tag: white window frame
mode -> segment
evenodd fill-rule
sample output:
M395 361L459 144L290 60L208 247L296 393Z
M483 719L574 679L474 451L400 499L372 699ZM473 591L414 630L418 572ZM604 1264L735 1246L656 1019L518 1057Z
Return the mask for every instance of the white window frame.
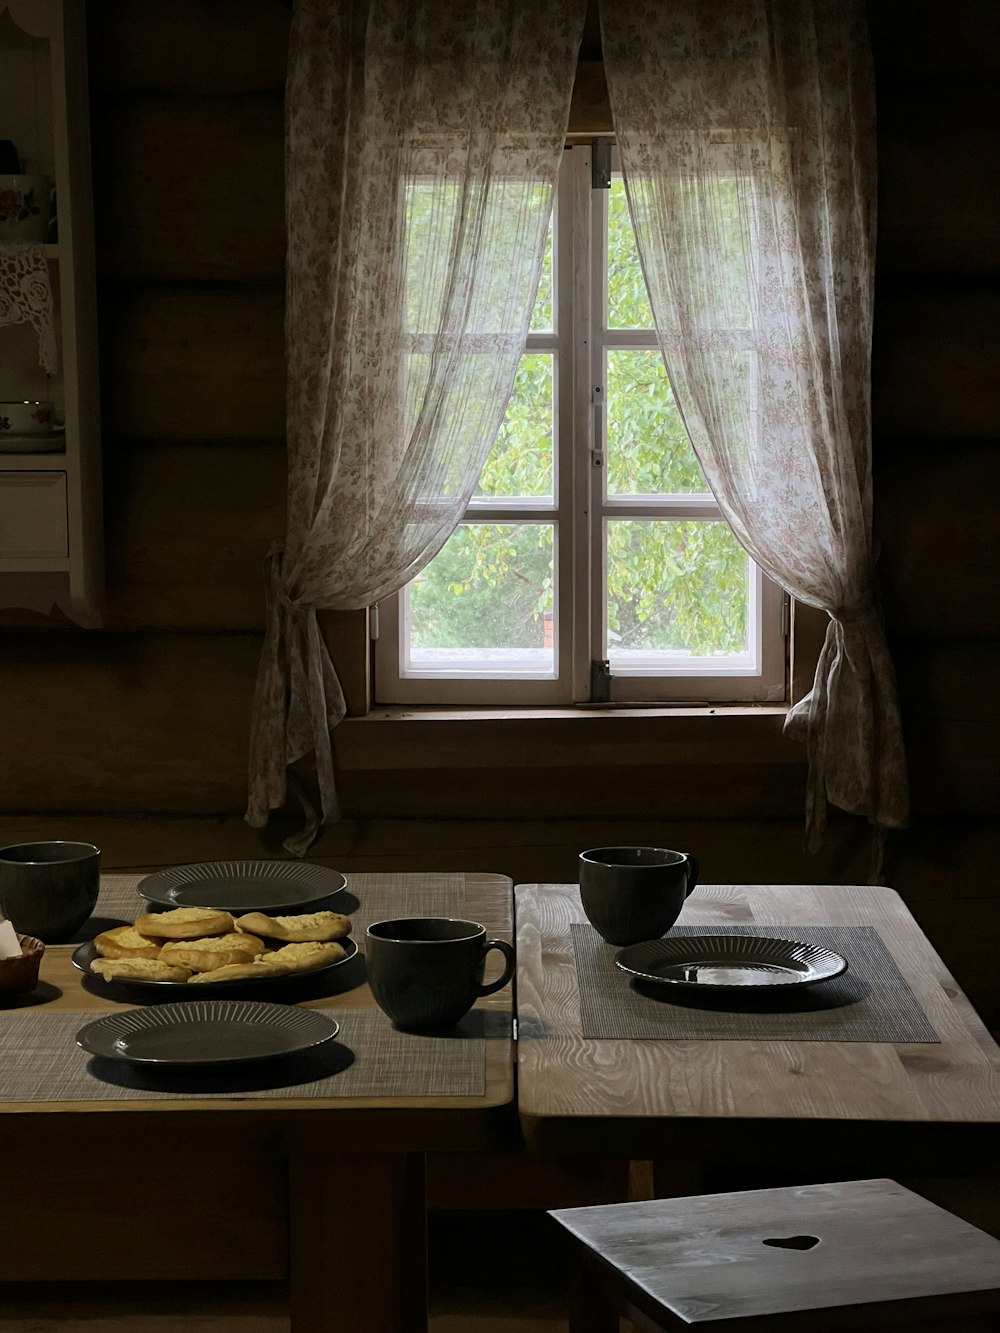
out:
M656 331L608 330L606 312L607 192L593 187L591 146L576 143L564 153L554 211L553 331L528 334L526 351L553 355L554 496L472 500L462 522L514 523L535 520L554 524L554 616L553 672L541 672L529 662L479 670L407 667L402 659L407 638L408 601L404 591L380 603L375 622L375 703L474 707L567 706L607 703L667 706L671 704L781 702L787 698L787 596L751 563L751 625L757 626L751 664L741 671L709 659L687 659L653 675L643 675L640 661L607 677L599 666L609 660L605 639L605 524L615 518L723 520L712 494L607 498L604 442L607 438L606 351L658 347ZM592 698L593 663L605 681L598 698Z

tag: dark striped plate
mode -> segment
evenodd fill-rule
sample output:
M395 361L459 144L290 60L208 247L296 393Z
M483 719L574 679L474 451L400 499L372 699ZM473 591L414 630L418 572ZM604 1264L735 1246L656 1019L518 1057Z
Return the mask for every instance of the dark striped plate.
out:
M624 971L645 982L688 988L743 989L748 988L814 984L840 975L848 969L848 963L841 955L819 946L781 938L712 935L702 936L669 937L642 942L620 950L615 957L615 964Z

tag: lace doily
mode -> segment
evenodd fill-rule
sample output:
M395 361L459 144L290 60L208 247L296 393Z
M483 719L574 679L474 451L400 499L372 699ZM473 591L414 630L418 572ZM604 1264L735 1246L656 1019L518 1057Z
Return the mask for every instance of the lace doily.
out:
M56 336L53 300L47 261L42 244L14 243L0 245L0 326L28 323L34 328L38 340L40 364L47 374L54 375L58 369L59 354Z

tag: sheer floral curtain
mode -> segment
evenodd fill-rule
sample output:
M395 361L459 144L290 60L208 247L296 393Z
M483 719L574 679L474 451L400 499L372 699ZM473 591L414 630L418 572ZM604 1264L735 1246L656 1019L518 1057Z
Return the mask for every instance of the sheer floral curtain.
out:
M893 672L878 610L872 542L870 372L875 226L875 130L872 82L863 0L601 0L603 53L623 174L662 352L693 447L725 517L750 555L796 599L829 612L830 620L812 691L790 711L785 731L808 744L807 845L815 850L823 837L827 803L867 817L881 830L906 824L907 779Z
M306 808L307 826L284 845L299 855L307 849L320 823L338 812L329 730L344 717L344 699L315 617L318 609L361 609L400 589L437 554L463 514L502 420L525 342L540 271L586 7L583 0L295 0L286 97L287 315L289 488L286 538L268 554L266 636L258 678L251 733L249 823L260 828L289 791L288 765L314 754L322 808Z

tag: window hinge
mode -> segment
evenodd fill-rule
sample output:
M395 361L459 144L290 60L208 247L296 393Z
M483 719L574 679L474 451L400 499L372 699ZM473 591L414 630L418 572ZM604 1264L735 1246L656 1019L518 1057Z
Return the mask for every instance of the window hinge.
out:
M592 660L590 676L590 703L601 703L610 702L610 689L611 677L609 661L605 660Z
M781 613L781 629L782 635L786 638L790 636L791 620L791 599L788 593L784 592L782 596Z
M371 641L377 641L379 638L379 604L376 603L369 607L369 636Z
M595 138L591 144L592 189L610 189L611 183L611 151L613 142L611 138Z

